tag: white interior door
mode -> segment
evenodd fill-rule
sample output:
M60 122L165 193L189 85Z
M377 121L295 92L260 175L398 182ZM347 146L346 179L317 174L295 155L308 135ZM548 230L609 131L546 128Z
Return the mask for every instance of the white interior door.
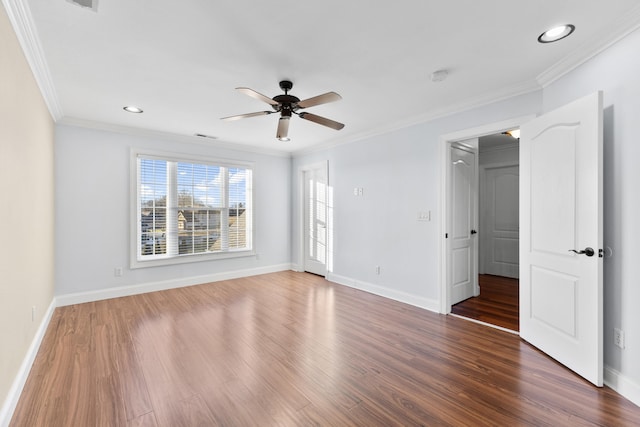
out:
M449 293L452 305L478 294L477 289L477 233L476 229L477 213L477 153L473 145L474 141L477 148L477 139L470 141L465 141L460 144L450 144L450 187L448 192L450 212L449 241Z
M520 227L520 336L599 387L603 385L602 318L602 209L602 93L598 92L537 118L521 127L520 160Z
M324 164L313 168L303 171L304 197L304 225L304 270L319 275L325 276L327 272L327 225L328 211L327 207L328 191L327 166Z
M484 168L482 197L481 197L483 224L481 235L484 273L494 275L515 278L519 277L519 262L518 258L519 238L519 165L510 165L508 166L491 166Z

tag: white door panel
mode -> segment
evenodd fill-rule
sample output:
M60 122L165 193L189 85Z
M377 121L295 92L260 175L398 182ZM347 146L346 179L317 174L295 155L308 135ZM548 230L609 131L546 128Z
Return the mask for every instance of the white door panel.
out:
M303 171L304 199L304 270L318 275L325 276L327 271L327 228L328 210L327 206L328 194L328 188L327 169L325 164L308 170Z
M602 93L596 93L535 119L521 127L520 160L520 336L595 384L601 387L603 370L602 329L602 260L599 250L602 246ZM588 247L593 248L595 255L577 254L569 250L583 250Z
M519 167L515 165L503 166L485 167L483 175L483 227L481 231L483 245L484 273L513 278L518 278L519 259L518 255L519 233Z
M572 338L577 338L575 317L576 309L575 305L576 301L575 295L577 290L577 277L538 267L533 267L531 273L531 281L537 285L531 288L531 317L560 333ZM555 295L553 299L549 300L546 298L551 294Z
M477 156L475 150L464 146L451 145L450 150L450 178L451 188L449 192L450 202L451 221L449 241L450 270L449 274L451 305L476 295L477 282L476 245L475 233L476 223L476 168Z
M568 248L576 247L576 231L574 225L576 221L576 167L575 163L577 138L575 134L578 124L570 125L560 125L543 130L535 139L530 148L531 199L531 228L537 232L531 234L531 242L532 250L536 252L546 252L568 257ZM553 217L553 221L548 220Z

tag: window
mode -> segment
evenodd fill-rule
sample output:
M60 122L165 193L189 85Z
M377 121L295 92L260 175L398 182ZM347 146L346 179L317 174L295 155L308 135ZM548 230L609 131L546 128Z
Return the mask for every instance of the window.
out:
M222 162L169 158L137 153L135 157L136 173L135 259L131 266L138 267L252 254L252 169L246 165L235 165Z

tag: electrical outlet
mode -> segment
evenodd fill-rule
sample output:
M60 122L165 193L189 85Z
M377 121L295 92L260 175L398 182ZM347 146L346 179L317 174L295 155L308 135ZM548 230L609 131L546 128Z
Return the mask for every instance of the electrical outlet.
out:
M625 347L624 340L624 333L621 329L615 328L614 329L614 341L615 345L622 349L626 348Z
M380 266L376 266L375 270L377 275L381 274L380 273Z
M123 274L123 268L121 267L115 267L114 270L114 276L117 277L121 277Z

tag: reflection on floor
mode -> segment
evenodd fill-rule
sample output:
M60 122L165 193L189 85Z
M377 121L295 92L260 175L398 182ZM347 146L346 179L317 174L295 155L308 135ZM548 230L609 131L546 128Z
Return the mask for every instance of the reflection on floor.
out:
M481 321L516 331L519 331L519 283L518 279L489 275L479 275L480 296L470 298L457 304L452 307L452 313L469 318Z

